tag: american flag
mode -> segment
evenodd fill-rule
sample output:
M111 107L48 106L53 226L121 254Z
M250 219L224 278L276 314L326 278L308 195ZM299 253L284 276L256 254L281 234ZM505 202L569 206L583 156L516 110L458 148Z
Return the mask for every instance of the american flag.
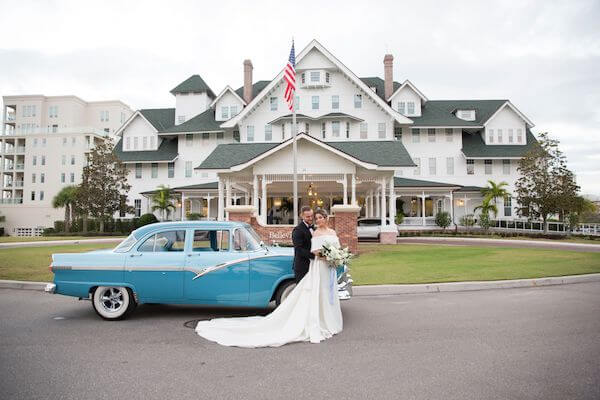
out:
M294 43L292 45L288 62L284 70L284 75L287 85L284 96L287 103L290 111L294 112L294 96L296 88L295 58L295 54Z

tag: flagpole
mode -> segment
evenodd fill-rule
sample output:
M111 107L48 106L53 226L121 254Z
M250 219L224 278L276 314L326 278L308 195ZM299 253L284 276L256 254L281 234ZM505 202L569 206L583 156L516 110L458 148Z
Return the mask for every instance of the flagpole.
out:
M297 170L297 143L296 139L297 133L296 112L295 101L295 93L294 95L294 103L292 115L292 124L293 146L293 205L294 221L294 225L298 225L298 215L299 217L298 208L298 193Z

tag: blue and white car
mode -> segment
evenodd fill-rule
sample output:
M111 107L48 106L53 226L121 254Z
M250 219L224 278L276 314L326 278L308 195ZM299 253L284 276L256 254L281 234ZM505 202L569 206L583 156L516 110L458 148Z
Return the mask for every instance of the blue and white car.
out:
M272 300L279 306L295 286L292 267L293 257L293 248L266 246L250 225L238 222L194 221L149 224L136 230L114 249L81 253L53 254L50 268L54 275L54 283L50 283L45 287L47 292L91 300L97 314L107 320L122 319L134 309L137 304L150 303L214 305L219 306L266 308ZM338 269L338 292L341 299L349 299L352 293L352 280L345 266Z

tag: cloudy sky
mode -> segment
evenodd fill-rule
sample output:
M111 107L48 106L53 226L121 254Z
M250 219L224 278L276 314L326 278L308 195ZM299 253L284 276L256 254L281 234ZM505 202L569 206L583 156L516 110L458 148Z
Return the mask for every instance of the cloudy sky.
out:
M77 95L87 100L121 99L133 108L172 107L175 101L168 91L191 74L199 73L216 93L228 84L235 88L243 85L242 61L249 57L254 63L254 79L273 79L286 61L293 35L299 52L313 37L318 40L359 76L383 76L383 55L388 52L395 56L394 80L409 79L431 99L509 99L536 124L534 132L548 131L559 141L584 193L600 194L600 1L462 1L446 2L430 1L348 2L224 1L212 2L190 1L0 1L0 95L18 94Z

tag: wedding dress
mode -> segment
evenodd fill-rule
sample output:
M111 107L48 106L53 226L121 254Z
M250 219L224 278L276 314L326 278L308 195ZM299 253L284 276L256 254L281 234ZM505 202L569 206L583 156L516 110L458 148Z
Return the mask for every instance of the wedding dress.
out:
M266 316L259 316L224 318L220 318L199 322L195 331L201 336L222 345L253 348L260 347L278 347L291 342L308 341L312 343L318 343L342 331L343 323L337 288L336 272L322 259L316 258L311 260L308 272L287 297L273 312ZM311 252L320 249L326 242L339 247L339 240L335 234L327 234L313 237L311 241Z

